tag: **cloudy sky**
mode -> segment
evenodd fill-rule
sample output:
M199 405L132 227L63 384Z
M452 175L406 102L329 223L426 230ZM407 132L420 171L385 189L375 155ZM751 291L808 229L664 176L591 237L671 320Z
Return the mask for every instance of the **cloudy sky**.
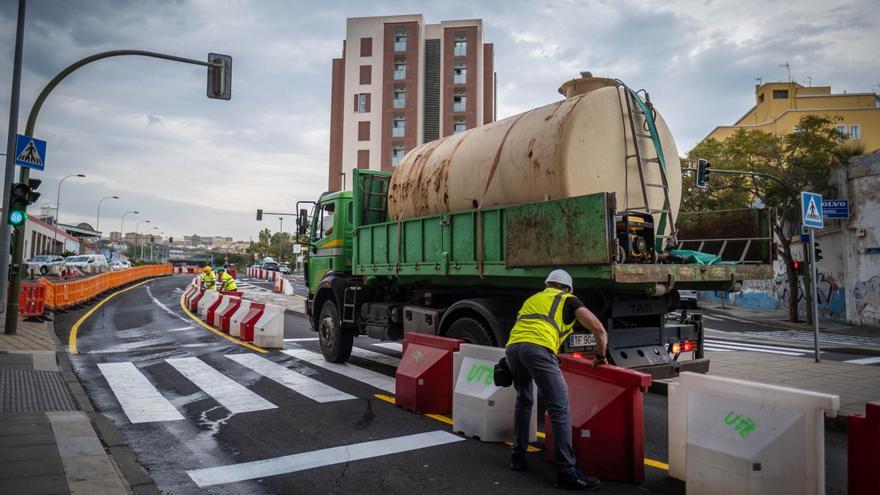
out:
M329 131L330 59L340 55L346 17L422 13L430 24L445 19L483 18L486 41L496 43L499 119L556 100L558 84L583 70L620 78L636 88L646 88L669 123L683 153L717 125L731 123L752 106L754 79L785 80L788 74L779 65L789 61L794 80L832 86L835 91L869 92L880 86L876 4L870 0L604 1L446 1L425 3L396 1L190 0L28 0L19 132L38 92L49 79L73 61L96 52L126 48L151 50L204 60L208 52L228 53L234 57L233 99L229 102L205 99L205 69L133 56L98 62L76 72L55 90L41 111L35 135L50 142L41 198L54 204L59 178L82 172L87 178L66 180L63 189L61 222L95 222L98 199L113 194L122 199L103 202L101 230L119 230L121 214L136 209L143 214L126 218L126 231L133 230L136 219L149 221L167 235L230 235L247 241L262 227L278 229L278 221L255 223L255 210L292 211L297 200L313 198L326 188ZM17 0L0 0L0 138L5 151Z

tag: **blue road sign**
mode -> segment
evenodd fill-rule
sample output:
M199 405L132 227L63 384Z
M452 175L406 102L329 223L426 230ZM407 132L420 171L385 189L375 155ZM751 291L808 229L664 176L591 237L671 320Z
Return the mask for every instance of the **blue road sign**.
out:
M45 165L46 141L41 140L28 136L16 135L15 164L20 166L42 171Z
M822 212L822 196L819 194L803 191L801 194L801 206L803 225L810 228L823 228L824 224Z
M822 212L824 218L849 218L849 205L848 200L822 200Z

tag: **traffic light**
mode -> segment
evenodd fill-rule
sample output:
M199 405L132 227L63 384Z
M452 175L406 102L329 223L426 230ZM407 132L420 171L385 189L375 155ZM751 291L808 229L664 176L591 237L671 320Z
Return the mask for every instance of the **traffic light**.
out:
M818 242L814 242L814 253L815 257L814 261L817 262L822 260L821 252L820 246Z
M207 97L213 99L231 100L232 57L228 55L209 53L208 58L208 63L213 64L208 66L207 73Z
M262 209L258 209L256 215L256 220L258 221L262 221L263 214L263 210Z
M12 184L9 204L7 210L8 213L6 219L7 223L13 226L19 226L25 223L28 216L26 212L27 206L36 202L41 194L35 191L41 185L41 180L35 179L29 179L28 184L20 183L16 183Z
M700 189L707 190L708 188L708 182L710 171L710 164L707 160L703 159L698 159L697 172L695 178L695 186Z

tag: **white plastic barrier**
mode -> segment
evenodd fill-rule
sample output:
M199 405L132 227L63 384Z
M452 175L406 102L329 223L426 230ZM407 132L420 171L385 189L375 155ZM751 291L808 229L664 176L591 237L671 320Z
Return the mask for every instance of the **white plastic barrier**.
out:
M514 387L499 388L493 384L494 366L504 355L504 349L468 344L462 344L459 351L453 354L453 376L454 389L453 398L453 431L488 442L500 442L513 439L514 411L516 394ZM534 442L537 438L537 396L533 394L535 398L531 417L529 441Z
M204 320L207 316L207 312L210 306L214 304L220 296L219 292L215 291L206 291L205 295L198 301L197 310L198 315Z
M249 310L250 309L251 301L242 298L242 302L231 318L230 321L229 335L236 337L241 337L241 326L242 320Z
M820 495L825 493L824 416L835 417L839 407L839 396L728 378L686 372L681 374L678 383L671 383L668 388L669 476L686 481L688 494L772 494L791 493Z
M260 319L254 324L254 345L263 348L283 348L284 316L284 312L281 307L267 304Z
M213 321L207 323L219 329L221 326L221 317L223 312L230 304L234 299L238 299L236 296L222 295L222 299L220 304L215 310L213 317Z
M183 297L185 305L188 305L191 298L198 290L198 288L192 285L188 285L184 292Z

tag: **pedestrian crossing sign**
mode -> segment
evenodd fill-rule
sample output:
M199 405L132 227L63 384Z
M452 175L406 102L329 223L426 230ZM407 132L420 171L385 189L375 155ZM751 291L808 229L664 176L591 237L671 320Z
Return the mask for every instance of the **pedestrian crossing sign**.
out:
M801 194L801 206L803 223L804 227L813 228L823 228L824 226L822 207L822 196L819 194L803 191Z
M30 136L16 135L15 164L20 166L42 171L45 165L46 141L40 140Z

